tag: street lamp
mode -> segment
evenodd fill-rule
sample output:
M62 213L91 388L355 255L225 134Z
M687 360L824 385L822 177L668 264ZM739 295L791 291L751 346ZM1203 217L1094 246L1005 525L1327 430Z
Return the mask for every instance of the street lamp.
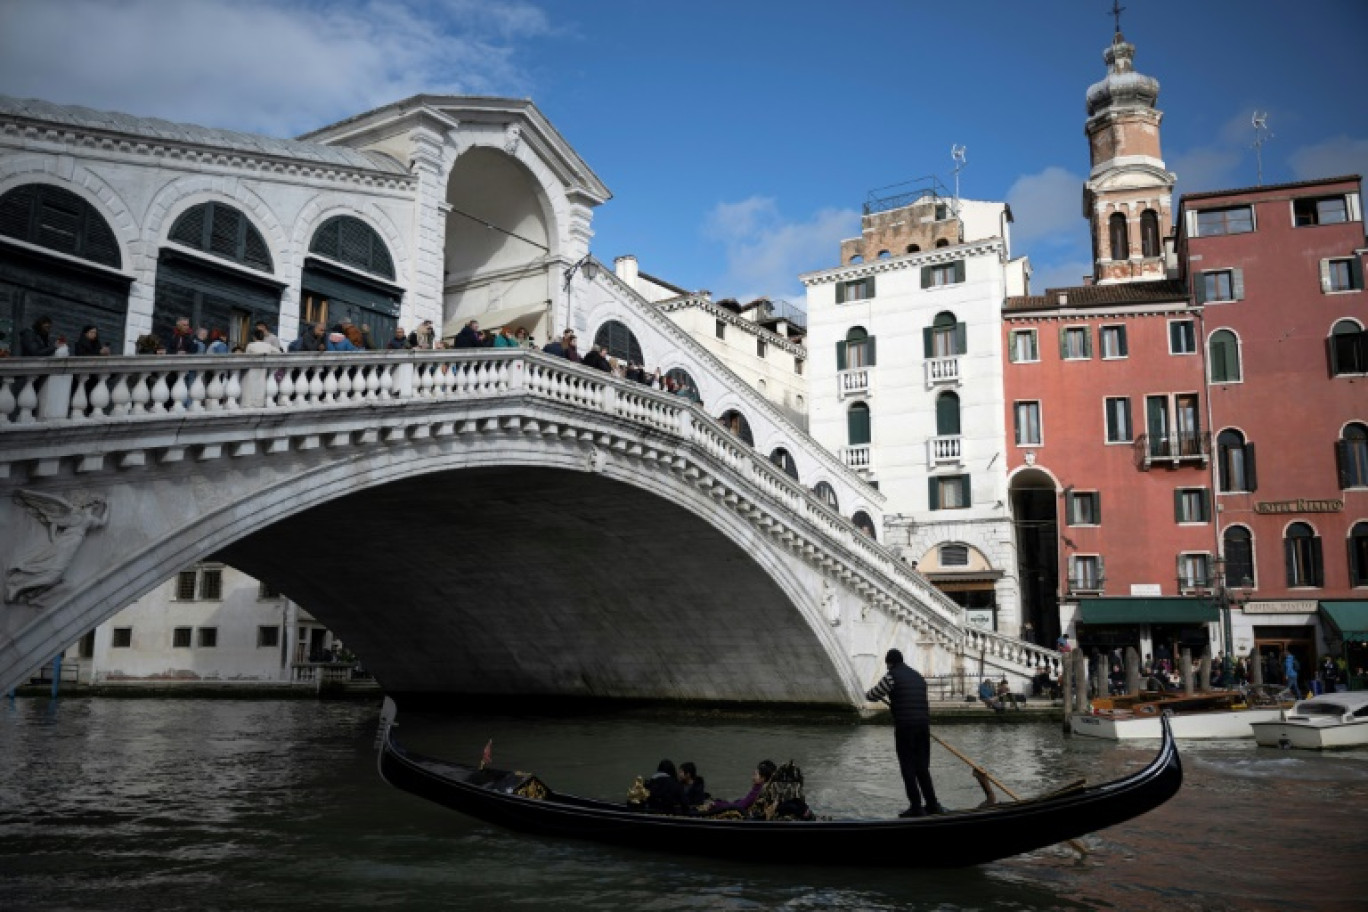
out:
M591 283L596 279L599 268L598 262L592 258L592 253L587 253L564 271L564 290L566 298L566 318L564 326L567 330L570 326L572 320L571 283L576 273L582 271L586 279Z
M1213 561L1214 575L1212 590L1212 600L1221 612L1223 629L1224 647L1222 670L1222 687L1229 690L1233 684L1233 639L1231 619L1231 608L1245 604L1249 597L1248 591L1252 586L1252 580L1247 576L1242 579L1238 592L1233 592L1226 586L1226 558L1219 556Z

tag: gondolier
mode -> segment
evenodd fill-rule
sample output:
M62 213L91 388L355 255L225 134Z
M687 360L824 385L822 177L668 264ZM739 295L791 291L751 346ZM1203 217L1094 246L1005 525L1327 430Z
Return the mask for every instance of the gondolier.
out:
M903 818L945 813L936 797L929 769L930 751L929 707L926 682L922 675L904 663L902 653L897 648L888 650L885 659L887 673L879 683L865 695L868 700L885 700L890 706L895 728L895 746L909 804L899 815Z

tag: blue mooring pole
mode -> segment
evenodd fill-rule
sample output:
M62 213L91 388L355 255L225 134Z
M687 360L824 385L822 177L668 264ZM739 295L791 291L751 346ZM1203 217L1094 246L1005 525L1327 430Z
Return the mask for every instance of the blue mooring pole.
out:
M52 659L52 687L51 696L55 700L59 695L61 672L62 656L59 654Z

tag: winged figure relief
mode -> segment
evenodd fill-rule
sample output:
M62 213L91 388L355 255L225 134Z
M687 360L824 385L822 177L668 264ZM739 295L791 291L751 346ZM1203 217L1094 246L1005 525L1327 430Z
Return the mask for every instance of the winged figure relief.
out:
M93 497L77 503L57 496L30 490L19 490L14 493L14 499L44 527L44 534L20 545L6 568L4 592L6 603L37 605L42 596L63 582L63 577L88 533L105 526L108 518L108 504L103 498Z

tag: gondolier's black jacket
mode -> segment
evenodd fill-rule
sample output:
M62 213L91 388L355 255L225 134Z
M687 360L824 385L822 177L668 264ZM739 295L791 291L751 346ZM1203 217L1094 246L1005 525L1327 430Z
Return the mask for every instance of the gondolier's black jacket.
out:
M890 704L895 726L929 726L930 717L926 682L922 675L903 662L892 667L880 682L866 694L866 699L873 701L887 698Z

